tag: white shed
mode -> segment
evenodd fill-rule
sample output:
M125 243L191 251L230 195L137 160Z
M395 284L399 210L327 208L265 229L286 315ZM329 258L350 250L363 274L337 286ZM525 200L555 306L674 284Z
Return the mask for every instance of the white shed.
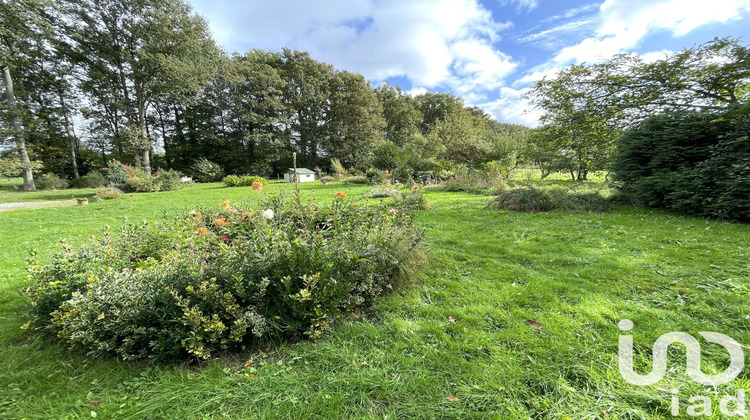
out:
M310 182L315 181L315 172L306 168L297 168L296 172L300 182ZM289 168L284 174L284 178L285 182L294 182L294 168Z

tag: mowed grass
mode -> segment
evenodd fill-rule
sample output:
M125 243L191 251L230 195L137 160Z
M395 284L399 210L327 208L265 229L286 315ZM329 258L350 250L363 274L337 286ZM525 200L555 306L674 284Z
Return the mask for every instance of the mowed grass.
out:
M417 214L417 224L425 230L431 259L416 283L379 300L372 309L341 321L333 332L318 341L270 345L196 364L125 363L114 359L91 359L21 329L23 296L17 290L30 283L24 272L26 252L35 247L40 261L47 261L62 236L79 244L105 225L120 226L124 220L158 222L164 212L175 213L200 205L218 206L223 200L238 201L256 198L250 188L226 188L219 184L203 184L172 192L143 194L81 206L2 212L0 221L0 418L74 418L191 419L224 418L481 418L513 419L538 418L605 419L669 418L670 389L678 387L683 405L692 395L710 395L714 401L714 418L722 418L717 409L719 398L750 387L747 369L734 381L717 389L698 387L684 373L684 351L677 348L670 355L670 373L664 381L642 388L627 384L618 374L618 320L633 319L639 372L648 372L651 346L657 337L669 331L718 331L744 344L750 343L750 226L692 218L657 211L622 207L605 214L559 212L524 214L485 209L489 196L429 191L430 208ZM365 186L302 184L303 192L325 201L337 191L346 191L349 200L360 200ZM720 372L728 365L728 355L718 346L704 344L703 371ZM267 190L290 192L289 184L272 184Z

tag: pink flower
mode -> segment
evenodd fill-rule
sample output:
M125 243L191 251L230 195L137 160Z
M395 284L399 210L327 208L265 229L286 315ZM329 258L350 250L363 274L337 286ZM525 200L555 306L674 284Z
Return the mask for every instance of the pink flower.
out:
M230 240L228 236L224 235L222 235L218 236L224 240L224 241L229 242L229 240Z
M398 215L398 213L399 213L397 209L393 208L389 210L389 213L394 216Z

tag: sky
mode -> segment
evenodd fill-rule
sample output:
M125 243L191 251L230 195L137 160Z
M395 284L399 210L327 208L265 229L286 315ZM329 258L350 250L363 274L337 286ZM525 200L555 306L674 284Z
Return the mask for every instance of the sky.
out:
M413 94L429 91L451 93L463 97L466 103L484 109L498 121L536 126L540 113L522 100L520 96L538 80L572 64L589 63L605 60L617 53L635 52L649 59L659 59L672 52L692 47L719 37L738 37L747 45L750 41L750 0L617 0L595 1L553 0L189 0L195 11L207 18L215 40L228 52L242 53L255 48L277 52L285 47L309 52L312 57L340 69L361 73L375 86L387 82Z

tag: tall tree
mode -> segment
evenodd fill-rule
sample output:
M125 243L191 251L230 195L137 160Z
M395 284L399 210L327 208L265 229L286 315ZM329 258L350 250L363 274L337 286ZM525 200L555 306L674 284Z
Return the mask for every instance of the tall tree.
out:
M180 0L61 0L64 12L70 17L65 31L69 36L68 45L75 62L83 67L89 79L98 81L88 85L89 89L100 88L96 96L112 98L117 106L110 105L105 114L122 113L127 125L126 129L138 135L129 137L136 163L149 175L151 171L150 158L152 143L147 125L149 111L160 101L176 100L193 96L201 89L212 72L217 50L209 34L206 22L200 17L193 14L190 7ZM120 121L112 120L118 131L123 131Z
M280 74L285 83L284 94L284 102L289 113L286 119L288 122L287 133L291 148L299 153L299 163L303 165L316 165L320 156L320 142L326 135L327 128L325 124L330 108L330 95L331 81L334 76L334 70L332 66L317 61L311 58L308 53L284 49L279 67Z
M345 166L354 166L368 158L375 142L383 138L385 123L383 116L383 109L370 85L361 75L339 70L331 81L330 96L330 107L326 124L328 132L321 145L330 157L338 157Z
M385 133L385 138L390 141L399 146L403 146L411 137L419 132L419 126L422 121L422 116L418 108L417 101L412 97L406 94L398 87L393 87L386 82L374 90L383 109L383 116L386 122Z
M32 62L40 59L45 55L49 30L47 22L45 9L48 5L42 0L0 0L0 61L0 67L3 73L3 82L5 86L6 111L4 116L12 130L12 135L23 169L23 189L27 191L35 190L32 168L27 149L27 140L29 127L21 124L28 105L25 101L25 94L18 95L14 81L14 76L18 81L23 79L22 69Z

